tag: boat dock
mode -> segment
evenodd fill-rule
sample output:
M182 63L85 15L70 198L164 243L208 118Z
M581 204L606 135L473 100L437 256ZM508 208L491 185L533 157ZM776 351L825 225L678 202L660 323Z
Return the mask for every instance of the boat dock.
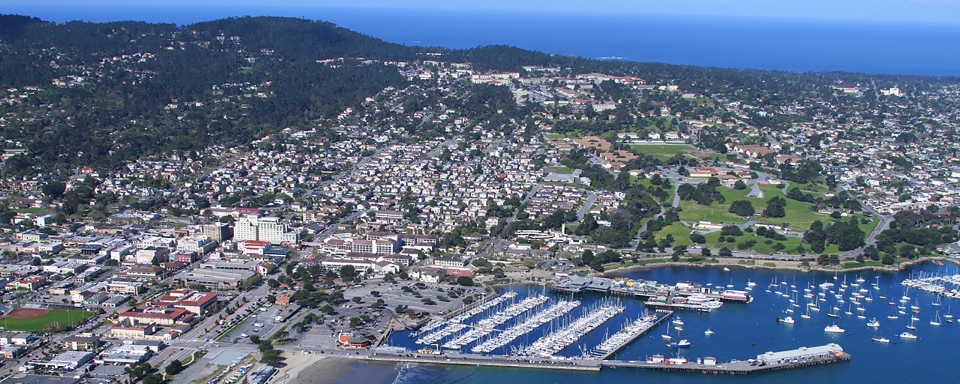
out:
M768 352L746 361L731 361L723 364L710 357L700 358L694 363L682 358L665 358L658 354L644 361L601 360L578 358L565 358L561 357L547 358L512 356L487 356L475 354L451 354L404 352L384 350L377 350L362 358L377 361L426 363L430 364L505 367L599 372L601 368L614 369L625 369L630 368L689 373L743 375L809 367L848 361L852 357L835 343L817 347L803 347L793 350L778 352Z
M622 330L603 341L600 345L590 352L591 358L599 360L605 360L635 341L637 339L642 337L671 317L675 313L671 311L667 311L663 316L658 318L657 315L652 315L640 317L632 323L626 326Z

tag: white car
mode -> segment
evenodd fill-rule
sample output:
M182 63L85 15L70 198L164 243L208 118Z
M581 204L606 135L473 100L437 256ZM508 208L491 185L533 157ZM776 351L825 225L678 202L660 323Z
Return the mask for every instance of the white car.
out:
M247 335L249 334L243 333L242 332L241 337L246 338L250 335Z

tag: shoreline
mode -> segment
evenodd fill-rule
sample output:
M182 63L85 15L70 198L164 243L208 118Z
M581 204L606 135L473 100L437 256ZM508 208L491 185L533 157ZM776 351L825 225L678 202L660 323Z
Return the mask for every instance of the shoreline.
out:
M935 257L923 257L899 263L895 266L863 266L852 268L826 268L818 266L802 267L800 261L772 260L762 260L760 265L739 264L741 260L749 260L758 261L754 259L732 258L715 258L719 261L715 263L703 262L699 263L681 262L668 262L647 264L641 265L639 264L586 274L593 277L615 277L642 270L665 267L673 267L678 266L704 268L717 267L735 267L747 269L758 269L781 270L806 273L813 272L821 272L825 273L836 272L850 272L871 271L895 273L912 266L927 262L951 263L960 266L960 260L941 256ZM535 285L546 286L551 285L549 281L538 282L532 281L522 281L516 282L495 284L489 285L493 289L519 285ZM774 263L774 266L766 266L761 263Z
M353 360L339 358L317 354L311 354L284 352L284 358L285 366L276 373L276 378L271 380L271 384L304 384L308 383L325 384L334 384L354 372Z
M856 272L870 270L874 271L895 273L917 264L928 262L952 263L960 266L960 260L944 257L924 257L903 262L895 266L863 266L852 268L826 268L818 266L802 267L800 261L770 260L763 260L762 263L775 263L774 267L761 264L757 265L740 264L739 261L755 259L729 258L717 258L718 263L667 262L641 265L633 265L600 272L590 273L589 276L600 277L608 277L650 268L674 266L701 267L737 267L747 269L758 269L785 270L797 272L822 272L826 273L833 272Z

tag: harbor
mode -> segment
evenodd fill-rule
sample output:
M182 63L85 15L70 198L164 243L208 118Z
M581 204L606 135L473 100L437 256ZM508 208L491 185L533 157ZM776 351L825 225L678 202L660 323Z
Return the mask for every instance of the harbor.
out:
M743 382L798 382L800 378L822 381L839 377L855 381L882 382L909 366L895 362L877 365L876 361L894 361L897 355L949 365L940 348L932 347L942 340L960 336L948 295L938 293L940 285L953 290L951 279L958 274L957 267L926 264L912 271L793 274L772 270L666 267L634 272L621 276L579 280L579 289L542 289L530 287L503 287L499 294L517 292L516 303L543 295L550 300L498 326L475 341L455 350L442 345L471 332L476 324L504 310L513 303L506 301L464 321L465 329L429 346L415 344L402 330L392 340L395 351L374 351L382 361L423 362L402 369L425 374L413 382L442 383L446 382L489 383L501 370L481 367L512 367L531 384L569 381L576 374L576 381L592 383L622 380L670 380L671 375L685 374L739 376ZM562 302L581 302L564 313L531 323L531 319ZM701 301L718 302L722 305L710 311L676 309L676 304L697 305ZM748 292L748 300L722 300L721 295L728 291ZM619 313L587 319L603 307L624 306ZM496 348L472 350L485 343ZM505 330L521 331L504 337ZM629 291L646 291L637 296ZM579 276L569 281L577 284Z

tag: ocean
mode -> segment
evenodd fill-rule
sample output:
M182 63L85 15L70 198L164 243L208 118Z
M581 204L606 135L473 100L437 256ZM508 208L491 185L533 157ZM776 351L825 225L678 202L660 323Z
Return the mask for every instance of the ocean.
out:
M344 8L273 6L243 6L239 7L146 5L51 5L42 4L6 4L2 12L30 15L57 22L82 20L95 22L129 20L185 24L233 16L256 15L286 16L328 21L359 32L398 44L463 48L497 44L507 45L554 54L690 65L793 71L845 71L870 73L960 76L960 24L936 24L798 19L762 19L595 13L522 12L399 10L363 10Z
M837 304L833 294L828 293L819 313L811 312L811 319L800 319L805 303L804 290L809 284L815 294L820 291L816 285L828 281L835 283L837 290L843 281L854 283L858 275L854 273L841 274L809 273L733 268L729 273L717 268L664 267L626 273L624 277L670 283L689 281L719 285L733 284L736 289L744 289L748 281L758 282L752 293L754 300L751 304L728 303L712 313L702 314L687 312L678 313L684 323L682 337L692 342L690 350L667 349L660 335L666 332L666 322L613 357L622 360L643 360L654 354L692 359L713 356L722 361L751 359L765 352L836 343L853 356L850 361L822 366L744 376L707 375L659 372L627 369L596 372L558 372L545 370L474 367L447 367L416 364L379 364L357 363L355 372L339 381L346 384L363 377L389 377L397 384L407 383L430 384L457 383L464 384L497 382L503 384L567 383L572 382L591 384L633 381L727 383L754 383L777 382L783 384L819 382L850 382L889 383L912 382L921 377L929 382L953 382L955 378L955 361L960 358L960 351L950 343L960 337L960 323L946 323L941 317L956 305L960 311L960 300L942 299L942 306L935 306L936 295L913 289L909 291L908 315L900 315L896 321L887 318L898 310L888 302L897 302L906 291L899 282L921 272L952 274L960 273L956 265L939 266L927 263L896 273L863 272L858 274L867 281L860 287L868 289L873 302L863 302L864 311L858 311L848 298L857 288L849 287L843 295L847 303ZM595 347L606 335L617 332L625 321L635 319L643 309L639 300L624 298L622 303L628 308L560 353L565 356L578 356L581 350ZM796 322L792 325L777 323L775 318L788 315L783 311L791 307L789 300L766 290L773 279L788 285L778 284L781 290L790 291L789 284L796 285L799 307L792 315ZM902 340L899 336L910 322L909 304L920 306L919 321L915 322L918 340ZM584 308L606 297L599 294L580 294L574 296L584 302L581 308L555 323L554 327L583 315ZM404 331L391 338L391 345L420 348ZM548 323L513 345L528 344L550 329ZM518 300L527 295L543 293L541 289L524 286L505 289L518 291ZM835 324L847 331L839 335L824 332L824 327ZM877 318L882 326L877 330L866 326L866 320ZM834 319L827 316L833 305L840 307L839 318ZM890 338L890 344L880 344L870 339L878 335ZM928 324L939 312L943 326L935 326ZM879 275L879 290L871 288ZM716 333L710 336L703 334L707 327ZM857 319L857 313L862 313L867 319ZM854 315L844 314L849 308Z

